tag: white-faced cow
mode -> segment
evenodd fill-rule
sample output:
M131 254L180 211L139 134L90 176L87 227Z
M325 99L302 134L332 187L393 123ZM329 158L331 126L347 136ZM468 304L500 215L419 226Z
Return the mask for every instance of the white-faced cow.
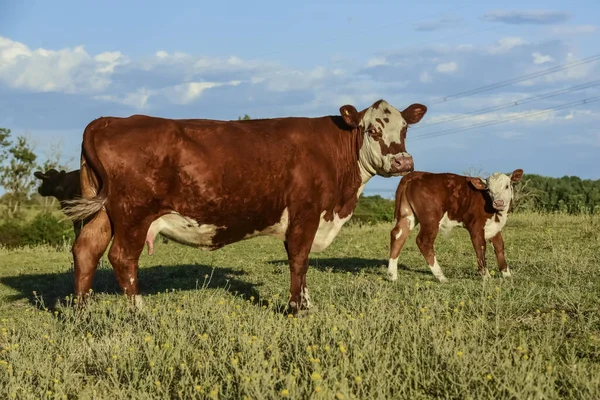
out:
M434 242L439 231L448 232L455 227L463 227L468 230L476 253L479 272L485 277L489 277L485 259L486 239L492 242L495 251L499 268L504 277L510 276L510 270L505 259L504 244L501 231L507 220L509 208L513 197L512 183L520 181L524 171L518 168L509 176L496 172L486 180L476 177L470 177L447 173L431 173L416 171L408 174L402 178L396 192L395 201L395 218L397 222L391 232L390 255L387 272L388 280L397 281L397 270L399 254L412 229L420 223L420 229L416 239L417 245L435 277L442 282L447 281L437 261L434 250Z
M84 130L81 160L82 199L74 202L68 212L75 219L86 219L86 223L73 247L76 295L83 296L90 289L97 262L113 238L108 256L123 291L138 300L138 260L146 238L158 231L177 242L210 250L260 235L272 235L284 241L290 265L290 305L294 313L310 305L306 281L309 253L326 249L352 214L364 185L376 174L386 177L403 175L413 170L413 158L406 151L405 142L408 125L418 123L427 111L424 105L414 103L401 112L382 99L359 112L351 104L340 107L341 115L311 118L293 117L234 121L166 119L140 115L125 118L105 117L92 121Z

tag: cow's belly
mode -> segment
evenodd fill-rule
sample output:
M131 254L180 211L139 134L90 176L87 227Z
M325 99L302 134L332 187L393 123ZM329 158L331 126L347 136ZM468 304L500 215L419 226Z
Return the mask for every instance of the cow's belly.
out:
M336 214L334 212L334 217L332 221L326 221L324 218L325 210L321 215L320 223L311 247L311 252L318 252L323 251L332 243L344 224L346 222L351 218L352 214L351 212L347 217L341 218Z

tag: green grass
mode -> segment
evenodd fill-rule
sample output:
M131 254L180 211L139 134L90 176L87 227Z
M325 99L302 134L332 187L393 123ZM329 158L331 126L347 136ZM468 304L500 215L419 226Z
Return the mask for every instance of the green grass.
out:
M119 293L109 264L104 260L97 274L91 303L78 314L65 298L72 290L72 269L70 249L32 248L15 251L0 250L0 398L64 398L131 399L162 398L320 398L401 399L600 398L600 217L555 215L512 214L504 231L507 257L515 277L505 281L497 274L485 284L478 275L473 249L466 231L457 229L436 242L437 257L450 283L437 284L417 249L414 231L401 255L398 282L385 281L390 224L345 227L326 253L313 254L307 280L316 309L300 318L290 318L279 311L288 299L289 272L282 243L270 238L252 239L209 253L178 245L158 243L154 256L142 255L139 275L146 305L136 313ZM488 260L492 271L496 267L493 249L488 245Z

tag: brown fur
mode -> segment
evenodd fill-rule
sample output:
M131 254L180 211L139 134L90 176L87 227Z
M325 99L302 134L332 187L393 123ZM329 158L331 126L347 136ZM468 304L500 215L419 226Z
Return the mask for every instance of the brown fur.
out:
M149 227L156 219L173 211L192 219L200 224L218 226L209 248L216 249L244 239L246 235L277 224L286 208L290 219L284 242L290 264L290 305L296 310L303 307L300 289L305 288L309 254L323 211L325 220L332 221L335 213L341 218L349 216L358 202L357 194L362 182L358 163L359 153L365 132L358 125L365 110L359 112L350 105L341 107L341 116L279 118L238 121L193 120L176 120L137 115L126 118L107 117L94 120L86 127L83 137L81 169L82 199L72 203L67 213L74 218L87 218L81 237L74 245L76 295L81 296L89 290L96 263L113 235L109 258L121 287L129 295L138 294L137 265ZM425 112L425 107L413 105L401 115L418 122Z
M434 244L442 218L446 212L449 220L462 224L469 232L477 258L479 272L483 275L488 274L485 257L486 244L484 229L487 220L492 219L499 223L499 211L494 208L492 199L486 190L485 183L479 179L450 173L432 173L415 171L403 177L397 189L395 200L395 218L397 222L391 232L390 245L390 259L397 259L411 230L409 217L414 216L415 226L420 223L420 229L416 239L417 244L428 265L433 266L435 258ZM489 239L494 247L500 271L507 273L508 266L505 259L503 238L500 230L496 235ZM521 180L522 170L516 170L513 174L512 182Z

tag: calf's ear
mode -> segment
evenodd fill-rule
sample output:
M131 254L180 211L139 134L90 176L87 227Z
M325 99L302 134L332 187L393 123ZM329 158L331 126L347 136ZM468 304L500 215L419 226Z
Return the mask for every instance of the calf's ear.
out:
M523 174L523 170L521 169L515 169L511 175L511 181L513 182L517 182L521 181Z
M36 171L35 173L34 171L34 176L39 179L43 180L47 178L47 176L46 176L40 171Z
M340 112L343 119L346 124L351 127L354 128L358 127L359 122L360 122L359 118L359 114L355 107L351 105L345 105L340 108Z
M486 188L486 182L480 178L478 177L473 177L469 178L469 181L475 189L480 190L485 190Z
M423 117L427 111L427 106L417 103L411 105L401 112L403 117L408 124L415 124L419 122Z

